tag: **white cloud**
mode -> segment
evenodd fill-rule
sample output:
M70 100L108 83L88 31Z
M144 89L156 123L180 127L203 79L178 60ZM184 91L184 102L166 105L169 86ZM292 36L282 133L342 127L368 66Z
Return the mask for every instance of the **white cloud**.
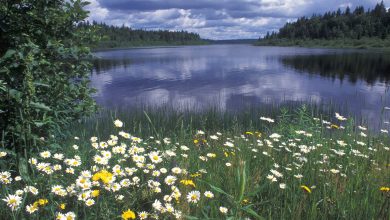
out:
M373 8L380 0L270 0L159 0L90 0L91 4L86 8L91 11L89 20L94 20L114 25L125 25L134 28L152 29L185 30L199 33L203 38L216 39L257 38L264 35L269 31L276 31L287 22L295 21L298 17L305 16L310 16L315 13L320 14L330 10L344 9L348 6L352 7L363 4L365 8ZM384 0L386 6L390 6L390 0Z
M91 21L95 20L96 21L102 21L107 18L108 14L109 14L109 10L106 8L101 7L99 2L96 0L89 0L90 4L85 8L86 10L90 11L89 17L88 20Z

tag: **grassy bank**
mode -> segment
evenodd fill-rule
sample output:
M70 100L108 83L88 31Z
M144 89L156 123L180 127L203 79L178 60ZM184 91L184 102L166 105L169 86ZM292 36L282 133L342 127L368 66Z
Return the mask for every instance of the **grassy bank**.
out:
M385 39L385 40L378 38L362 38L360 39L335 39L331 40L317 39L267 39L261 40L256 42L255 45L260 46L297 46L301 47L324 48L341 48L364 49L379 49L390 50L390 39Z
M142 219L146 216L153 219L223 219L387 219L389 212L389 147L390 141L387 133L371 133L367 128L333 112L305 107L280 108L276 106L267 110L251 109L235 114L212 110L201 113L175 111L169 108L164 109L127 112L123 110L114 112L106 111L71 125L66 131L74 137L61 140L57 136L47 139L47 145L39 147L39 152L27 163L21 162L17 168L12 164L2 164L1 182L2 198L0 216L4 219L36 219L60 217L83 219ZM13 154L2 153L1 161L12 161Z

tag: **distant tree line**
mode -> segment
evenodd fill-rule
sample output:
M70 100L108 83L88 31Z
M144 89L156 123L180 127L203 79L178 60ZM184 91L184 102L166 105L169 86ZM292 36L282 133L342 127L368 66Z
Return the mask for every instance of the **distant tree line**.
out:
M343 11L340 9L332 12L328 12L323 15L317 15L315 14L310 17L301 17L295 22L285 24L278 32L269 33L263 38L258 39L260 40L279 39L324 39L328 40L344 38L356 39L367 38L375 38L386 39L390 33L390 8L388 11L383 2L377 4L373 10L369 9L365 10L363 6L358 6L353 11L348 7Z
M110 48L132 46L164 45L173 45L196 44L203 42L198 33L192 33L185 31L152 30L135 29L122 25L121 27L94 22L91 23L87 21L79 24L79 28L84 28L88 29L92 28L96 29L98 34L101 38L100 42L96 45L92 45L93 47L102 48Z

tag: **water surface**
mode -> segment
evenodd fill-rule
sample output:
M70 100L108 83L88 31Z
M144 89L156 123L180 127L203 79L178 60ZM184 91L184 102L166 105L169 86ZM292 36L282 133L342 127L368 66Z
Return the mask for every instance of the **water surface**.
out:
M201 46L166 47L119 50L96 52L97 59L91 78L92 84L98 91L95 97L99 104L108 108L121 107L131 108L141 104L155 106L170 105L177 108L187 107L200 109L215 105L222 110L235 110L246 106L263 105L269 103L277 103L307 101L318 103L331 103L342 106L347 106L348 110L373 122L383 122L389 114L383 108L390 105L390 96L388 92L390 79L390 55L382 52L359 50L319 49L272 47L257 47L249 45L209 45Z

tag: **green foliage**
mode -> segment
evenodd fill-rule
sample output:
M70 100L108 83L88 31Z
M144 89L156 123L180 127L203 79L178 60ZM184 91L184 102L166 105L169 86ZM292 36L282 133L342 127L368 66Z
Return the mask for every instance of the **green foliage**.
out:
M95 110L95 103L91 97L92 89L88 87L89 81L88 76L91 66L87 59L91 55L88 47L83 46L87 42L93 40L93 32L87 29L79 30L75 25L87 18L87 12L82 9L87 4L81 0L66 1L62 0L46 0L42 1L26 0L19 1L11 0L6 0L1 2L0 11L0 99L0 127L2 138L1 147L13 150L26 156L37 143L43 141L42 137L47 137L52 134L60 134L62 126Z
M33 154L34 159L28 165L25 160L21 160L17 170L11 170L7 164L2 166L2 160L16 155L3 153L0 162L3 171L9 171L13 176L3 175L0 180L9 184L0 184L0 219L53 219L61 213L73 212L79 219L119 219L122 212L129 209L135 212L138 218L141 211L147 211L151 220L154 213L161 219L174 219L171 212L153 209L152 204L157 200L172 205L176 211L180 211L184 219L310 219L388 219L390 193L387 189L389 182L389 134L375 134L368 128L358 127L361 123L355 123L353 119L342 120L335 118L333 114L317 114L308 105L297 108L280 110L274 114L262 112L247 114L242 112L236 115L239 125L237 130L232 129L232 118L219 113L216 121L201 127L201 123L189 123L185 118L190 117L195 121L212 118L213 114L193 113L186 117L175 117L174 113L141 111L137 113L127 112L127 116L112 112L99 115L81 123L75 121L69 129L75 137L60 142L61 148L49 147ZM91 186L95 174L103 168L115 176L108 185L99 180ZM167 185L164 180L169 175L176 176L175 188L179 190L181 195L171 200L165 196L172 194L172 185ZM21 199L20 207L13 211L3 199L17 193ZM30 214L25 208L40 199L48 199L48 204L38 206L38 210ZM189 202L187 197L191 191L200 191L200 200L196 203ZM149 156L152 151L159 151L163 160L154 164ZM52 191L52 187L60 185L69 192L61 196ZM158 181L161 192L154 194L151 181ZM23 190L32 185L40 192L36 195ZM103 165L95 159L99 154L105 157L108 165ZM123 118L123 125L113 128L113 120ZM121 184L125 179L132 182L135 177L139 178L139 184ZM260 121L259 116L272 116L274 122ZM96 203L90 206L82 198L83 193ZM141 163L134 161L135 155L145 156L145 161ZM99 190L98 197L89 197L90 190ZM161 172L158 177L151 174L165 167L167 173ZM172 171L175 166L183 170L180 174ZM19 174L23 180L17 181L10 179ZM213 198L204 196L206 191L212 191ZM181 180L191 180L194 185L182 183ZM227 207L227 213L221 213L220 207ZM26 173L26 165L35 172ZM60 204L66 204L65 210L59 208ZM154 133L156 129L159 137Z
M295 22L285 24L279 31L278 33L269 33L263 38L259 39L259 45L281 45L290 46L294 45L301 46L302 42L306 47L305 41L316 40L323 40L327 41L332 40L348 39L348 41L340 42L335 46L346 44L350 47L360 47L368 45L371 47L382 47L389 43L388 36L390 33L390 9L388 12L383 2L377 4L373 10L365 10L362 6L358 6L353 12L348 8L343 12L339 9L338 11L328 12L323 15L314 15L311 17L301 17ZM378 44L372 44L366 40L360 41L364 38L374 39ZM320 41L321 42L315 42L321 46L327 46L332 47L332 45L326 45ZM349 40L353 40L353 44L351 46L350 44Z
M195 33L191 33L184 31L176 31L160 30L154 31L150 30L134 29L124 26L120 27L114 26L110 26L103 23L98 24L96 21L91 24L88 22L78 24L79 29L85 29L96 28L101 39L97 44L92 45L93 47L98 49L111 48L125 47L142 46L165 45L184 45L203 44L207 43L201 39L199 35Z

